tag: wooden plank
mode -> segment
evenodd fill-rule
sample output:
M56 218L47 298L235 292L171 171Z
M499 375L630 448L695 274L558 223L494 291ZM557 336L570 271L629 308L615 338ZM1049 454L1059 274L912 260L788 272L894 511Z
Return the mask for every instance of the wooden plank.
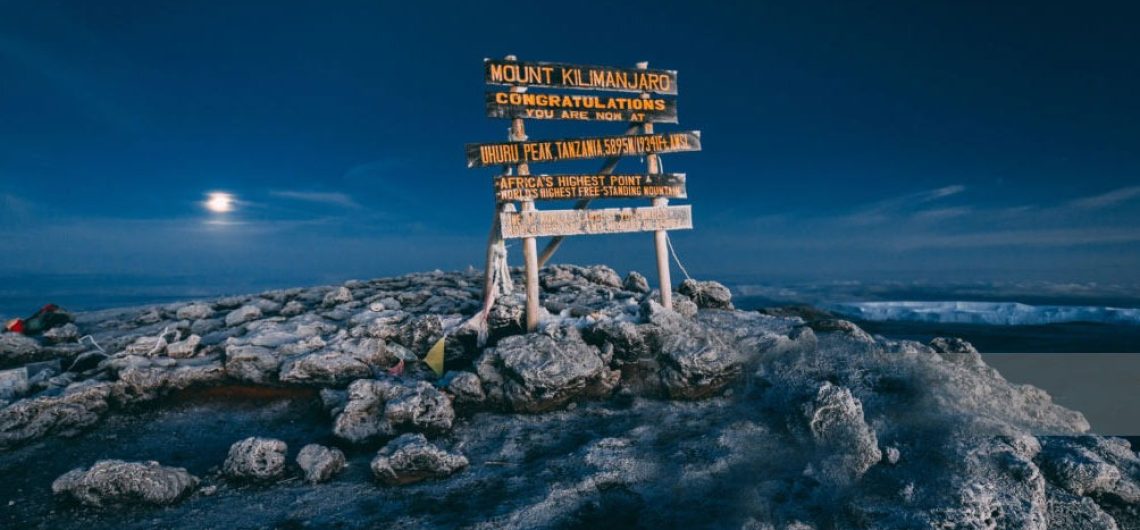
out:
M558 119L588 121L604 121L678 123L676 99L656 98L643 99L638 97L581 95L545 94L494 91L486 93L485 100L486 116L493 118Z
M535 163L620 156L642 156L650 154L700 151L700 131L684 131L680 132L634 135L627 135L535 141L519 141L483 144L466 144L467 167L478 167Z
M493 178L497 201L596 199L613 198L651 198L656 197L687 198L685 174L599 174L567 175L501 175Z
M677 95L677 72L673 70L643 69L542 62L527 62L485 59L485 82L489 84L629 92L643 92L666 95Z
M510 213L503 212L500 216L503 238L512 238L604 234L663 230L692 229L691 210L687 204L681 206L630 208L617 208L593 210L553 210Z

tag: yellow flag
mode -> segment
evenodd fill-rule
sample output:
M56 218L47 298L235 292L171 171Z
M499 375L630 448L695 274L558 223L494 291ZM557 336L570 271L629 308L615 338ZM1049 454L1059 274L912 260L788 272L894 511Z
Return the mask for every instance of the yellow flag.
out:
M444 372L444 351L446 336L439 339L422 360L438 375L441 376Z

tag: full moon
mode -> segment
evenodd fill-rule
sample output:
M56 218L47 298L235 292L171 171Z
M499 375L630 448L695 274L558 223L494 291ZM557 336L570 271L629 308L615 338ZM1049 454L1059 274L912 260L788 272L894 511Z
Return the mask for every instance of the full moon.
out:
M204 204L206 208L212 212L219 213L225 213L233 211L234 207L234 196L228 193L214 192L209 194Z

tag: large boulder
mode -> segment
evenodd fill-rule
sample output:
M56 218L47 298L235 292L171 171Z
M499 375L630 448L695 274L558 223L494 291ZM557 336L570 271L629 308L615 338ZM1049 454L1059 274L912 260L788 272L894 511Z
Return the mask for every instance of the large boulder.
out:
M156 505L172 504L184 497L196 487L199 480L184 469L162 466L157 462L127 462L119 460L104 460L96 462L90 469L77 468L57 478L52 485L52 490L56 495L65 494L86 505L98 507L113 505L138 503Z
M412 483L428 479L442 478L450 475L468 465L468 459L462 455L447 452L428 442L422 434L412 434L408 433L394 439L378 452L377 456L371 463L371 469L378 480L388 485L396 485Z
M598 349L585 342L574 328L553 331L557 336L546 333L536 333L507 337L499 341L496 347L487 349L478 363L480 376L484 385L500 387L491 394L502 398L507 406L515 411L540 412L557 408L576 398L604 396L612 390L620 377L620 373L609 370Z
M819 389L814 399L804 407L804 416L813 440L823 455L818 480L825 483L846 484L861 477L868 469L882 459L876 436L865 420L862 404L848 389L825 382Z
M71 384L60 395L39 397L22 400L0 409L0 447L9 447L49 435L68 436L75 435L98 422L108 410L108 400L114 384L106 382L87 382Z
M733 310L731 291L721 283L713 281L699 281L691 279L685 279L679 287L678 292L689 297L699 308Z
M278 478L284 473L285 468L287 447L286 443L280 440L254 437L250 437L233 444L223 465L223 471L227 477L239 480L266 481Z
M322 351L301 356L284 363L280 376L281 382L296 383L306 383L326 385L340 385L372 375L371 368L364 363L350 356L344 355L338 351Z
M1115 438L1103 438L1092 436L1046 438L1044 448L1040 456L1042 470L1055 483L1074 495L1111 498L1128 505L1140 505L1140 459L1126 440Z
M154 400L172 391L184 389L195 386L207 386L225 382L228 373L218 358L199 358L179 360L164 358L151 358L135 355L127 355L110 360L107 365L117 374L118 379L112 388L112 396L119 405L126 405Z
M721 390L738 377L742 371L745 358L730 338L680 316L676 313L653 308L649 318L653 327L652 332L661 367L660 380L669 397L677 399L695 399L709 396ZM650 306L659 306L654 302L649 302Z
M317 444L310 444L303 447L297 457L297 463L304 473L306 481L315 484L327 481L345 468L346 462L344 453L338 449L327 447Z
M378 379L361 379L349 385L347 402L334 421L333 431L336 436L354 443L359 443L378 437L391 436L402 430L410 430L436 433L449 430L456 416L449 398L429 383L424 381L404 383L390 378Z

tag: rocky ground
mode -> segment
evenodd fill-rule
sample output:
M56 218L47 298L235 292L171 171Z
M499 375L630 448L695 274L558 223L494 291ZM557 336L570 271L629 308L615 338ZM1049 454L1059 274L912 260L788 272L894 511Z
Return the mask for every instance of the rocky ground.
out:
M828 528L1140 528L1140 460L1125 440L1094 436L1082 415L1058 406L1039 388L1008 383L964 341L948 338L924 344L872 336L850 323L807 311L735 312L728 290L713 282L684 282L675 297L675 312L657 306L644 277L599 267L556 266L542 270L544 317L540 333L524 334L521 296L501 297L482 329L468 320L480 310L481 278L475 273L431 273L190 303L78 314L75 324L37 339L0 334L0 426L0 526L8 528L374 528L611 528L823 529ZM441 379L416 360L446 333L446 373Z

